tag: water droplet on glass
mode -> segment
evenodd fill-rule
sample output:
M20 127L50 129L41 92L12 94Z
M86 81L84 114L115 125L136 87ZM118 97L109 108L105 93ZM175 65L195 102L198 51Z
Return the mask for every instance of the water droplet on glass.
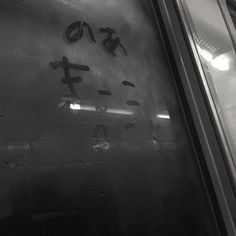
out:
M140 106L140 103L137 101L132 100L125 102L128 104L126 105L133 106Z
M124 81L122 82L124 86L127 86L134 87L136 86L132 83L128 81Z
M101 95L107 96L111 96L112 95L110 91L104 90L98 90L98 93Z

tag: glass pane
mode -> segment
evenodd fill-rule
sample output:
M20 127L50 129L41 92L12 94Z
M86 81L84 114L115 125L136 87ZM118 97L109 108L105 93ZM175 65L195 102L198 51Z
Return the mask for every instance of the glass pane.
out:
M231 156L228 160L228 166L230 169L230 174L233 178L234 184L236 187L236 151L236 119L235 121L236 110L236 57L233 43L225 21L219 6L217 0L197 0L199 1L189 0L185 2L189 12L193 26L191 28L196 45L197 50L200 57L207 80L209 89L220 118L220 122L224 130L224 134L227 140L227 142L230 148Z
M195 156L191 146L172 81L171 70L168 65L149 1L135 0L33 0L0 0L0 26L1 30L0 45L0 160L0 235L147 235L192 235L217 235L216 227Z

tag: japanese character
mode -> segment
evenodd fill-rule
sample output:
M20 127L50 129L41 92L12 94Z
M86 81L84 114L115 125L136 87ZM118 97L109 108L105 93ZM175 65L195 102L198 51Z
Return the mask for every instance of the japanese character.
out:
M123 45L121 44L120 39L121 38L117 37L113 38L113 34L116 34L116 31L113 29L108 27L106 28L99 28L100 32L105 33L107 33L107 38L103 40L103 44L104 46L107 50L109 52L115 57L117 56L115 52L118 47L120 47L123 51L126 56L127 54L127 52Z
M50 62L50 66L54 69L56 69L60 68L64 70L65 78L61 79L61 82L66 85L67 85L69 89L72 96L72 97L77 98L78 98L76 91L74 87L74 83L80 83L83 79L79 76L75 77L71 77L70 70L71 69L79 70L84 71L89 71L90 69L89 67L85 65L81 65L70 63L67 57L63 57L62 61L58 61Z
M91 39L95 44L96 42L96 40L92 29L89 25L89 24L83 21L78 21L73 23L67 27L65 34L66 39L70 42L74 42L78 41L83 37L84 33L84 28L87 28L89 35Z

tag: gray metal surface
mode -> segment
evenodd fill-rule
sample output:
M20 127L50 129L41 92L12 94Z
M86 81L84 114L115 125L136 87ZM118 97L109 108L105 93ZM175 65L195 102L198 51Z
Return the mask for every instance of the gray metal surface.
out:
M186 18L190 27L189 37L193 38L192 44L196 47L196 52L195 56L200 58L202 66L202 84L207 95L217 128L221 141L224 144L222 146L226 155L225 161L229 171L233 188L236 189L236 162L235 139L235 123L234 119L235 105L235 69L235 51L233 42L220 8L220 7L217 1L205 1L193 2L189 1L183 3ZM208 11L209 16L207 19L202 16ZM214 46L216 41L220 45L218 49ZM214 28L214 34L210 33L212 28ZM197 15L196 12L200 12Z
M0 230L3 235L17 235L23 232L30 235L211 235L217 235L216 227L195 155L191 146L172 81L171 69L168 65L159 33L156 29L150 5L147 1L132 0L128 1L104 0L70 0L8 1L0 0L0 26L1 30L0 45L0 177ZM53 69L51 62L62 61L63 56L67 57L69 62L89 66L89 71L70 70L70 77L82 76L83 82L73 84L73 89L60 81L65 75L63 69ZM105 37L98 29L107 26L115 28L128 55L118 50L116 59L106 51L102 43ZM87 21L93 30L97 43L92 42L86 29L83 36L78 42L70 43L65 39L65 30L72 23L77 21ZM79 97L71 100L72 90ZM133 86L125 82L131 82Z
M220 1L199 2L190 6L189 4L183 4L189 24L190 28L194 27L194 32L190 33L191 28L188 36L193 38L192 45L197 47L197 54L193 48L195 58L200 57L200 62L198 62L199 70L201 74L202 85L210 105L210 114L213 114L212 119L214 124L218 139L224 154L223 159L227 168L232 188L235 195L236 177L236 166L235 162L236 158L235 145L235 120L234 116L235 110L235 103L234 99L235 95L235 54L236 32L229 14L226 8L226 3L224 0ZM210 29L215 23L215 31L219 35L210 41L210 42L206 39L210 45L215 41L220 41L222 46L220 51L215 51L210 48L203 45L201 41L199 41L199 35L210 35L206 29L204 34L202 29L206 28ZM195 15L197 10L201 13L205 11L200 9L210 9L208 12L209 16L206 21ZM232 223L235 228L236 222L235 216L236 208L236 199L231 203L230 210L233 215ZM206 53L210 53L207 55L212 55L212 59L206 58ZM203 21L207 24L203 27L203 23L198 24ZM221 36L224 35L224 41ZM194 13L192 14L194 8Z

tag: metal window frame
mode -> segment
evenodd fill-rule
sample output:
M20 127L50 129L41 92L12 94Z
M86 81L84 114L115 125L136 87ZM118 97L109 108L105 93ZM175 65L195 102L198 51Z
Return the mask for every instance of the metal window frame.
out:
M196 44L194 38L193 31L195 31L193 21L192 23L191 15L186 4L186 0L177 0L176 4L180 12L182 19L182 23L186 31L187 36L190 46L190 51L192 51L198 72L200 76L199 83L201 87L202 92L205 97L205 102L209 108L208 112L212 119L211 119L217 136L218 142L223 153L223 159L226 166L229 177L235 196L236 196L236 165L234 157L236 157L236 152L235 147L230 136L230 133L223 114L218 97L211 75L207 74L204 69L204 65L201 60L196 48ZM227 13L225 9L223 14L222 10L223 8L223 1L219 0L215 0L219 5L222 15L224 19L232 41L233 47L236 48L233 38L232 39L233 33L232 28L230 28L230 23L232 23L232 27L234 27L232 22L228 22L230 17Z
M230 155L227 152L228 144L219 140L219 135L226 135L223 133L218 133L224 130L217 130L213 120L212 119L212 114L219 118L213 100L206 102L206 98L209 87L199 83L199 77L206 79L196 50L193 50L196 45L190 45L195 42L190 40L192 37L186 18L182 17L185 13L180 0L152 0L153 4L158 6L159 10L165 29L171 49L172 54L178 71L180 82L187 100L188 105L197 133L197 134L204 157L215 191L215 192L228 234L230 236L236 236L236 201L234 193L234 189L231 183L226 166L224 161L225 155ZM221 7L222 14L226 20L228 29L231 35L234 26L228 12L225 0L217 0ZM214 108L211 113L209 108Z

